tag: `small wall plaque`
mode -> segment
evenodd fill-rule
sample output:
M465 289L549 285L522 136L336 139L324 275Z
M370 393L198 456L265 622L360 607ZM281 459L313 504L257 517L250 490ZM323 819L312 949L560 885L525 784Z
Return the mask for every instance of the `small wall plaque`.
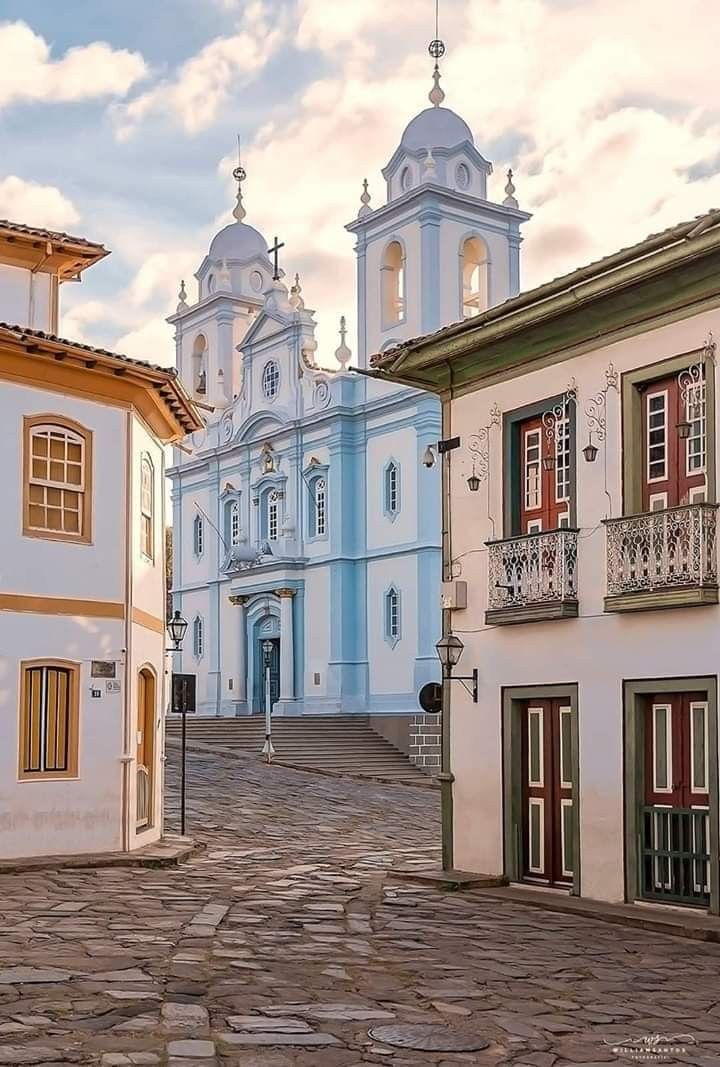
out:
M93 660L91 663L91 678L116 678L116 665L115 661L107 661Z
M106 693L119 693L121 690L121 688L119 680L113 680L109 681L106 681Z

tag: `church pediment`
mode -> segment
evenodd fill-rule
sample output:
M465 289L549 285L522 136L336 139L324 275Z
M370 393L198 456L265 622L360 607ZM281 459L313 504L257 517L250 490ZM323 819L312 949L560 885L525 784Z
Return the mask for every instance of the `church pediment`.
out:
M242 343L238 348L245 351L253 345L268 339L277 339L290 325L289 320L276 313L271 313L264 309L259 312L245 336Z

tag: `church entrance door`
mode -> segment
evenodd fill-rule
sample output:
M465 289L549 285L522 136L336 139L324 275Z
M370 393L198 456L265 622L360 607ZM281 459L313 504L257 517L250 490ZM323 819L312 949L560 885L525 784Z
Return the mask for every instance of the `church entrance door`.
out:
M272 646L270 669L270 694L271 708L279 700L280 692L280 638L270 638ZM261 687L262 703L258 711L264 714L265 710L267 675L263 666ZM259 662L263 665L263 640L258 642L257 652L259 657Z

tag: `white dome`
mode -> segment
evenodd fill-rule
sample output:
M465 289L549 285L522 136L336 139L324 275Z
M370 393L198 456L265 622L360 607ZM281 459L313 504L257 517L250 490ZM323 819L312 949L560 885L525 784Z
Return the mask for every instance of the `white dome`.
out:
M258 255L267 257L267 243L264 237L253 227L241 222L235 222L223 228L214 238L210 246L208 255L211 260L220 261L224 259L233 260L246 260Z
M401 147L409 151L416 151L421 149L452 148L466 141L474 144L473 134L466 122L452 110L441 107L430 107L418 114L407 126L402 136Z

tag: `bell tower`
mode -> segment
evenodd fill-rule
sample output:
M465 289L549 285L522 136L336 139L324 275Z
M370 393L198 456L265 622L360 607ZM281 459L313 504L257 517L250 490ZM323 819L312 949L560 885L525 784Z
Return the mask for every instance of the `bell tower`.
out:
M477 314L519 293L520 225L531 217L519 207L510 170L502 203L489 201L487 183L494 168L475 147L472 131L458 114L445 106L439 64L446 47L436 36L428 49L434 60L430 106L413 118L404 131L400 143L382 172L386 187L386 203L373 209L367 179L364 183L358 217L345 228L356 237L358 312L358 361L365 368L371 355L399 342Z

